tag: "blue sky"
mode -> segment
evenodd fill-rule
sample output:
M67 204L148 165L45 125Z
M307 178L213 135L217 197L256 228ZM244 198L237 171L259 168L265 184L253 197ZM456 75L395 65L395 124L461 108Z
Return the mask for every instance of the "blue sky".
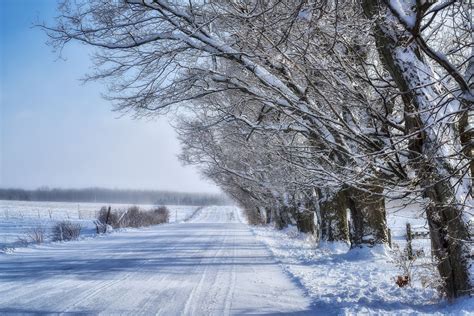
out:
M56 0L0 0L0 187L12 187L35 188L40 186L59 187L82 187L97 186L115 188L158 189L204 192L218 191L211 183L202 180L193 167L183 167L176 157L179 152L179 145L175 133L168 123L167 118L160 118L153 121L134 120L111 111L111 104L101 98L100 94L104 88L98 83L82 84L79 80L91 67L88 48L78 44L69 45L63 52L63 61L45 43L47 38L40 30L31 26L36 20L50 22L56 13Z

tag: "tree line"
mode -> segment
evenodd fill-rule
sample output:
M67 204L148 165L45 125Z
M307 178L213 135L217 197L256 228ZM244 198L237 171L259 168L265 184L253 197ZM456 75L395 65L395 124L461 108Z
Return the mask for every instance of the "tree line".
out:
M229 203L228 198L221 194L195 193L190 193L166 191L140 190L115 189L99 188L70 189L52 188L39 188L35 190L13 189L0 189L0 200L36 201L78 202L116 203L127 204L145 204L168 205L194 205L198 206L211 205L225 205Z
M77 41L95 48L96 71L87 75L86 80L105 80L108 84L108 96L117 110L144 117L167 113L172 109L177 115L183 162L200 165L201 172L216 183L243 208L252 223L273 224L280 228L293 224L320 240L345 242L354 247L384 245L389 239L386 218L386 202L395 199L422 199L430 233L432 252L448 298L471 294L469 269L471 262L469 224L472 213L473 135L473 49L471 43L472 6L465 1L309 0L225 0L189 1L145 0L103 1L63 1L55 25L41 25L49 35L51 45L60 51L67 42Z

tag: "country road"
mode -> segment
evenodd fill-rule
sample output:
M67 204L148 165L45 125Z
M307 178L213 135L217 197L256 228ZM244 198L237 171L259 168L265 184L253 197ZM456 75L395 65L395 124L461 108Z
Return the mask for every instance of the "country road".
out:
M11 254L0 255L0 314L79 313L83 314L176 315L306 314L310 314L310 301L299 286L287 276L265 246L257 240L248 226L239 221L238 209L231 207L208 207L203 209L188 222L120 232L101 237L74 242L44 245L40 247L20 249Z

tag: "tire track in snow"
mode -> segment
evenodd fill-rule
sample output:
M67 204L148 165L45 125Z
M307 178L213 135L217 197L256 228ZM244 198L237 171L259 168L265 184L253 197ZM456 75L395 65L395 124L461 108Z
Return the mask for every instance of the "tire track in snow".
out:
M225 244L226 237L228 236L224 236L224 240L219 243L220 244L219 248L215 254L210 259L212 260L208 263L204 263L205 267L197 285L193 288L185 304L184 310L183 314L188 315L194 315L197 304L196 303L196 296L199 296L202 292L203 285L205 280L208 276L208 270L212 263L216 263L218 257L224 249L223 244ZM206 259L202 259L201 262Z
M47 249L34 249L26 254L16 254L0 257L0 266L8 268L0 271L0 287L7 296L0 294L0 314L15 311L27 311L31 313L71 313L147 315L153 314L172 315L210 315L291 313L305 311L309 305L302 292L287 278L262 244L255 239L248 227L240 222L240 217L235 208L209 207L198 212L193 220L186 223L172 224L114 234L105 238L88 240L62 245L53 245ZM15 281L9 272L19 276ZM38 271L38 275L32 276L30 271Z
M227 292L225 296L224 307L224 315L230 315L230 313L232 306L232 298L234 293L236 281L236 267L235 263L236 253L236 248L235 235L233 236L232 249L232 264L230 280L230 284L227 289Z
M75 307L97 296L102 290L107 289L113 286L113 285L125 282L131 278L144 271L148 263L154 259L150 259L146 261L142 261L137 267L138 268L123 275L120 279L114 280L110 282L101 286L95 290L93 290L82 299L78 302L76 302L72 308L68 308L65 312L69 312ZM166 284L172 284L168 281L174 275L168 274L160 276L162 277L157 279L157 283ZM149 297L145 299L144 307L139 308L138 314L142 314L142 312L146 310L146 305L151 305L156 297ZM188 240L192 240L196 238L196 235L190 235L185 237L180 241L183 243ZM179 248L182 244L176 244L175 246L165 248L168 250L175 250ZM210 239L205 248L199 250L206 250L212 245L212 241ZM156 277L156 274L151 274L148 279L152 279ZM192 270L196 270L200 267L197 264ZM129 257L127 256L134 253L129 253L121 257ZM195 251L195 255L199 255L199 251ZM131 312L131 314L135 314L135 312Z
M80 305L90 299L95 297L103 290L111 287L116 284L122 283L142 270L143 270L144 262L140 261L142 262L137 266L138 269L122 274L120 278L110 280L106 281L100 282L92 288L80 294L80 298L66 308L63 312L68 313L72 311L76 307ZM128 257L131 253L127 253L120 256L119 258L124 258ZM85 284L84 287L91 285Z
M75 310L79 306L88 301L101 295L103 291L111 288L115 285L126 282L128 280L129 280L138 273L142 272L145 268L149 260L142 260L136 267L136 268L120 275L120 278L110 280L102 281L91 281L80 285L80 288L86 288L84 291L80 292L80 295L77 295L77 287L71 289L67 293L72 295L69 296L74 296L74 301L65 308L63 312L68 313ZM121 253L117 256L110 259L116 260L125 259L133 256L134 252L128 252L126 253ZM182 239L184 240L193 238L193 236L188 236ZM178 245L167 249L173 250L177 249ZM68 300L70 299L62 297L63 300ZM167 275L165 277L169 279L170 275ZM60 283L68 282L66 280ZM93 285L89 282L94 282ZM153 278L153 275L149 276ZM63 296L66 293L62 293Z
M171 280L172 274L166 274L162 278L158 280L162 284L166 281L165 286L160 288L161 292L165 292L172 288L172 282L166 282L167 280L173 281L175 280ZM195 251L191 257L196 257L210 248L213 244L211 239L208 239L205 248L201 248L199 251ZM200 263L193 266L192 271L185 274L190 275L195 274L200 267ZM172 293L166 295L172 299L174 298L177 291L176 287ZM197 235L191 235L183 240L195 239ZM161 315L163 314L160 310L153 312L157 315ZM146 304L150 306L153 301L150 299ZM177 249L179 246L176 246L171 249ZM145 311L145 308L141 308L140 311ZM197 236L204 236L201 234ZM202 263L203 259L199 262ZM157 298L152 298L155 299Z

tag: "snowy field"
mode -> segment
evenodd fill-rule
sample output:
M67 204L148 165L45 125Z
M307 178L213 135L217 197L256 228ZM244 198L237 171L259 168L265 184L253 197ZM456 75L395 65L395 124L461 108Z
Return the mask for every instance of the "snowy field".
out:
M110 205L113 209L125 209L131 206L130 204L81 203L61 202L12 201L0 200L0 252L9 249L20 246L19 238L23 238L29 230L39 227L43 227L48 233L54 224L65 219L82 226L81 233L82 238L95 236L96 230L93 220L96 219L101 207ZM171 205L167 206L170 211L170 222L182 221L190 217L197 208L196 206L175 206ZM143 204L138 206L144 209L150 209L155 206Z

